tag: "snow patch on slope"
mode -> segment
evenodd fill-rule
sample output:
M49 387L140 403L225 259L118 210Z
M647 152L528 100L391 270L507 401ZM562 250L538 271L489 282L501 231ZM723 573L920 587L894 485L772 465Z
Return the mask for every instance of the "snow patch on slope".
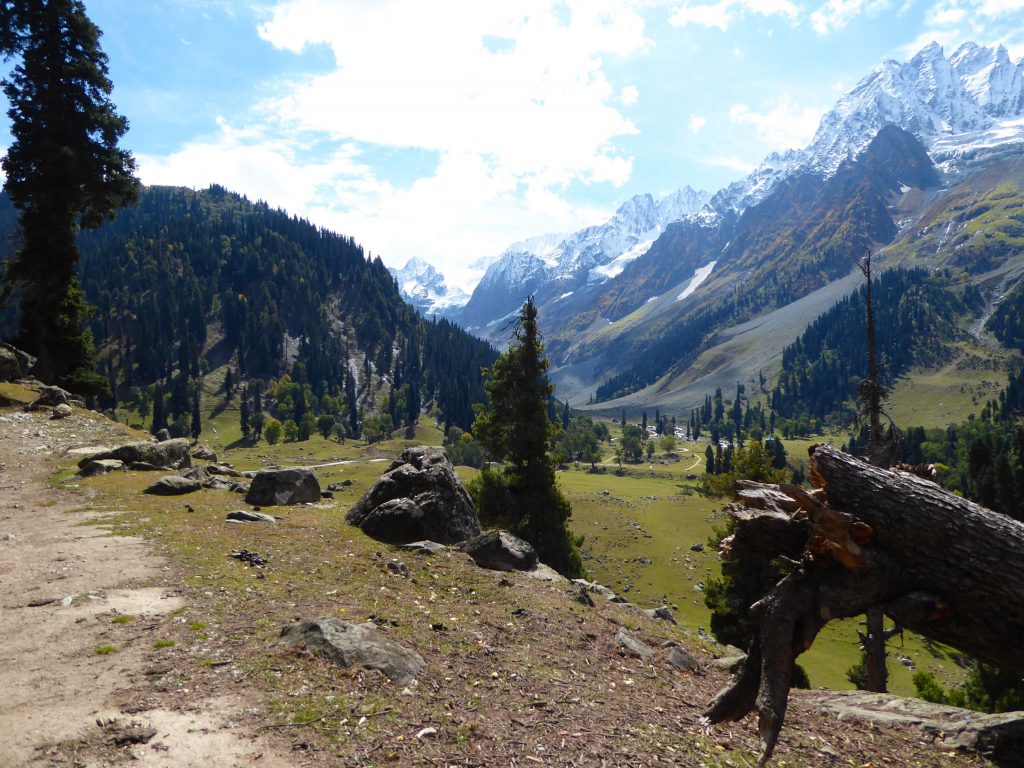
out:
M676 301L682 301L694 293L705 280L709 277L717 263L717 260L713 260L706 265L695 270L694 275L685 289L677 296Z

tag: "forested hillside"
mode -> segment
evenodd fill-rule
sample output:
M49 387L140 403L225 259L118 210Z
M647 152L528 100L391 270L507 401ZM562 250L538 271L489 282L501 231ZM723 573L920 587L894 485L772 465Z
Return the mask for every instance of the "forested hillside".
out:
M848 420L853 411L847 405L857 398L857 386L866 369L867 341L865 330L865 291L863 287L812 323L798 339L784 350L778 382L771 394L771 406L779 417L790 419L804 415L841 422ZM905 270L897 269L883 273L874 286L873 297L876 321L876 341L883 372L883 384L889 384L916 363L938 364L949 352L948 345L959 335L955 319L969 309L977 310L982 300L977 289L972 286L958 288L952 275L944 272L930 274L922 269Z
M400 298L394 281L380 259L369 258L355 239L333 233L215 186L203 191L164 187L143 188L136 206L122 210L112 222L80 236L81 259L79 267L83 289L96 310L92 322L101 370L122 400L130 390L154 384L181 392L184 380L195 380L209 368L229 364L242 380L278 378L286 373L310 391L309 399L317 402L325 396L370 410L378 404L390 412L396 426L413 422L424 404L434 403L448 422L468 427L472 420L472 404L484 398L479 369L492 363L497 354L488 346L445 321L427 322ZM180 395L174 410L186 407Z

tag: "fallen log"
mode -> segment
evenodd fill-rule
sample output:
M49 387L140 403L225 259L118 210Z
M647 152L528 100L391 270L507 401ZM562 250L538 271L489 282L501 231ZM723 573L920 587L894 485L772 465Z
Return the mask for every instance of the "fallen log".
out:
M740 502L729 507L736 524L735 533L721 543L724 556L788 563L791 571L750 608L759 620L749 653L734 682L716 696L703 717L710 724L738 719L757 708L762 748L762 766L770 757L784 722L793 660L808 647L828 620L859 615L876 606L906 629L948 644L1007 671L1024 672L1024 524L950 493L911 472L882 470L826 445L811 448L811 479L817 490L809 493L795 486L740 485Z

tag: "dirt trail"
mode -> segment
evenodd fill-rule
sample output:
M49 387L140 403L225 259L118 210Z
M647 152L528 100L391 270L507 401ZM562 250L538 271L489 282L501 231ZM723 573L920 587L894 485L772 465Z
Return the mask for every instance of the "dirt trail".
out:
M246 738L232 721L247 703L237 696L190 702L186 712L161 707L158 694L140 702L138 684L152 668L153 630L185 603L171 571L145 539L109 535L109 528L83 508L81 491L49 487L48 481L60 456L89 445L128 441L118 426L79 412L61 421L50 421L48 413L32 413L0 408L0 692L0 766L114 766L132 761L167 768L222 766L289 766L294 763L277 755L262 740ZM132 725L157 729L148 743L116 748L112 742ZM135 617L121 625L112 621L117 614ZM117 648L113 653L97 653L104 645ZM80 747L91 758L83 763L79 758Z

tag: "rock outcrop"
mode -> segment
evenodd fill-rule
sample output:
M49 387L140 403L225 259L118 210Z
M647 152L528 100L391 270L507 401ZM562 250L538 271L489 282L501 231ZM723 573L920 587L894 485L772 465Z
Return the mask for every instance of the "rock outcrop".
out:
M845 691L837 692L815 691L802 693L802 700L819 712L836 716L837 720L869 723L882 728L901 725L917 727L934 737L941 738L944 744L954 748L983 754L1000 766L1017 768L1024 765L1024 712L989 714L886 694L863 691Z
M83 468L92 461L111 459L121 460L125 465L148 465L152 467L178 469L192 466L188 439L179 438L157 443L149 442L132 443L85 457L77 463L79 467Z
M484 533L465 542L462 547L478 566L492 570L509 571L513 570L526 571L534 569L538 563L537 553L529 543L504 530L498 530Z
M321 489L314 472L306 467L261 470L255 474L245 498L246 503L256 506L280 506L319 502L321 498Z
M194 478L184 477L180 475L169 475L159 479L144 489L143 493L154 495L170 496L171 495L182 495L198 491L202 486L200 482Z
M390 543L406 543L426 539L445 544L457 543L479 535L481 531L475 507L442 449L435 447L419 446L406 449L402 454L346 515L346 519L372 537Z
M371 623L355 625L330 617L320 617L287 624L281 631L282 642L290 648L303 648L314 654L319 655L343 667L358 666L381 671L390 680L400 685L407 685L425 668L425 662L419 654L404 647L384 634Z

